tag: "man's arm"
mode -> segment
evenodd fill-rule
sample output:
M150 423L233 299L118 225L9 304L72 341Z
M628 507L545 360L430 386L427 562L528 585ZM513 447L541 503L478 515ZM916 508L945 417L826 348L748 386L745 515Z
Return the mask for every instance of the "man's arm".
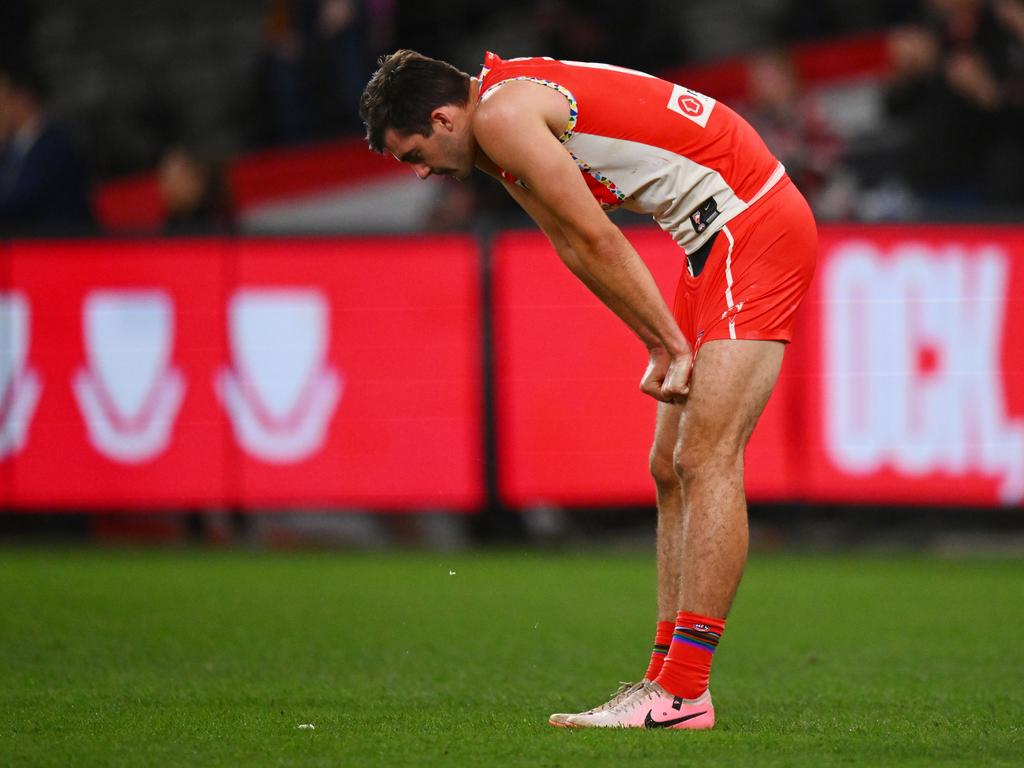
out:
M644 341L651 353L651 361L640 388L659 400L672 401L687 394L691 347L674 320L645 264L619 229L608 218L589 191L576 164L553 134L543 107L538 108L533 84L510 83L479 107L473 124L478 144L490 160L525 181L530 190L505 183L506 188L548 236L559 255L569 268ZM560 112L551 119L557 126Z
M573 249L554 216L526 189L501 178L496 167L485 160L479 166L500 181L509 194L531 218L546 235L560 259L573 274L633 329L648 348L661 345L660 339L652 334L644 333L642 322L613 294L604 289L599 283L595 281Z

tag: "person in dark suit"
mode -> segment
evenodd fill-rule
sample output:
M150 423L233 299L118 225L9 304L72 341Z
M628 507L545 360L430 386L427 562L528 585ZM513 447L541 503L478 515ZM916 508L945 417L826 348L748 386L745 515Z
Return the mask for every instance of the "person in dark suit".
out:
M40 79L27 69L9 67L0 71L0 234L16 235L88 234L94 230L94 219L90 203L88 178L83 164L68 135L46 115L45 92Z

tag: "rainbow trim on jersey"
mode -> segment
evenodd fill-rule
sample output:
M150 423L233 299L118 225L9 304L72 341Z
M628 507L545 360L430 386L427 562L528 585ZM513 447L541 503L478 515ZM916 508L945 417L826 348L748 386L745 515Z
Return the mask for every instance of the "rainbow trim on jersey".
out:
M561 94L567 99L570 111L566 127L558 139L563 144L572 137L578 118L578 103L573 94L565 87L552 81L529 76L518 76L503 80L485 89L485 95L508 82L519 81L531 81L552 88ZM481 78L485 77L490 70L486 65L482 70Z
M485 86L483 96L489 95L492 91L509 82L518 81L528 81L537 83L553 89L564 96L567 100L569 105L569 117L565 129L559 137L560 143L564 144L571 139L575 131L579 113L577 100L570 90L562 85L553 81L525 75L508 78L492 85ZM626 196L615 184L612 180L593 168L570 151L569 153L581 171L589 175L610 192L616 200L616 204L620 204L625 200ZM482 68L480 75L481 83L492 69L485 64Z
M579 159L575 154L570 151L570 155L576 163L580 170L588 174L613 194L619 204L625 200L626 196L615 184L614 182L599 171L595 170L587 163Z

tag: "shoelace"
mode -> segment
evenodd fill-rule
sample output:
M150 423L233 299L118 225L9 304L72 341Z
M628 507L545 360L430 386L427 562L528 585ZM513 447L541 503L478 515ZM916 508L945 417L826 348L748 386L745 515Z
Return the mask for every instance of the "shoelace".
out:
M629 706L631 706L641 701L645 701L659 694L658 690L648 681L643 681L640 687L609 708L615 714L620 714Z
M608 701L589 710L581 714L593 714L600 711L604 711L612 708L635 689L634 688L640 684L624 681L620 681L619 687L610 697Z
M605 710L609 710L631 693L639 683L629 683L621 679L618 683L618 688L604 703L582 714L587 715L592 715L597 712L601 712Z
M610 698L606 705L603 705L607 708L612 708L622 701L625 697L629 695L638 684L624 681L620 681L620 686Z

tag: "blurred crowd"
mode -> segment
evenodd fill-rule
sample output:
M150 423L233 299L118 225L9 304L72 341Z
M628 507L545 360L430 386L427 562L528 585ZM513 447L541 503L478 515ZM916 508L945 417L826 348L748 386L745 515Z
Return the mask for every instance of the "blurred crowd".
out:
M779 51L750 57L748 100L743 110L812 202L820 219L887 220L965 218L1020 218L1024 202L1024 0L924 0L919 14L887 32L889 75L877 86L878 104L875 120L844 133L841 120L828 120L820 94L803 86L789 56Z
M1019 205L1024 199L1024 0L931 0L921 24L898 30L891 37L892 78L886 93L886 109L903 131L905 139L893 159L899 174L915 195L926 202L952 209L978 209L984 206Z
M216 130L188 128L198 104L152 89L134 108L150 122L134 124L103 104L103 88L117 89L116 82L92 83L100 109L75 111L69 92L81 87L61 81L41 43L71 12L54 0L4 0L0 5L0 233L78 234L97 231L90 195L96 182L120 171L155 170L166 213L165 233L232 232L236 217L223 166L232 155L259 147L300 144L362 132L356 110L359 94L379 55L398 47L413 47L474 72L485 48L507 55L543 54L568 59L606 61L657 73L740 55L747 57L747 96L736 105L758 129L823 219L875 220L958 216L1021 215L1024 198L1024 0L821 0L817 2L730 0L684 8L672 0L639 0L631 4L593 0L527 0L509 8L458 0L267 0L253 12L239 0L211 0L236 27L252 24L246 76L226 75ZM888 37L890 73L872 86L876 99L865 102L868 118L846 126L820 92L802 81L790 52L794 43L884 31ZM490 188L452 184L429 219L435 227L456 228L470 224L481 210L503 205ZM212 77L225 51L211 50L203 64ZM169 50L160 55L175 59L174 35L162 29ZM150 9L167 6L166 0L146 0ZM164 63L154 51L155 69Z

